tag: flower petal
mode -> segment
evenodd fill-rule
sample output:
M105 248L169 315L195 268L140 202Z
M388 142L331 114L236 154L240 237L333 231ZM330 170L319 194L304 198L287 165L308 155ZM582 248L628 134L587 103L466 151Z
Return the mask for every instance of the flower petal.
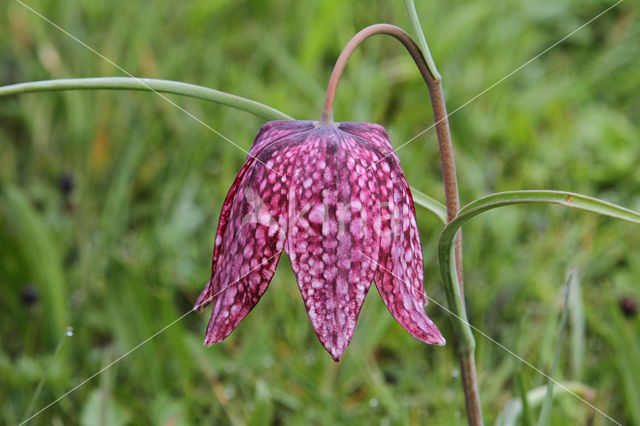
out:
M359 137L371 144L386 156L392 152L393 148L388 135L384 127L373 123L351 122L341 122L338 128L343 131Z
M212 265L212 275L215 271L219 256L224 234L228 224L229 218L234 201L239 188L241 186L247 171L250 169L254 162L253 158L249 158L243 166L231 187L224 201L219 219L218 226L214 242L214 247ZM200 294L197 299L194 309L199 312L212 301L212 280L210 279L207 283L204 290Z
M312 325L319 340L335 360L339 360L350 341L365 297L372 282L378 255L379 237L374 231L374 221L379 214L377 181L372 171L367 172L366 167L379 159L375 154L364 148L351 136L331 126L322 126L305 135L305 149L299 154L291 184L288 239L286 247Z
M270 144L282 139L290 135L303 132L314 129L313 121L285 120L281 120L279 121L271 121L266 123L262 126L251 147L249 153L249 157L258 155L264 148Z
M214 248L212 262L212 278L215 271L223 239L233 202L240 186L246 184L245 175L256 160L256 158L264 148L292 134L303 132L314 128L311 121L290 121L273 121L265 123L259 131L251 147L246 160L244 164L226 196L222 207L217 230L214 242ZM212 279L210 279L203 290L198 297L195 305L194 310L199 312L212 301Z
M201 296L197 307L201 307L213 301L213 309L204 344L209 345L226 338L256 304L266 289L274 273L285 243L287 224L287 198L289 190L289 181L299 146L299 142L286 137L264 147L249 166L239 184L229 210L227 224L221 234L220 247L209 284L208 296Z
M416 222L413 200L396 156L392 154L380 162L379 177L387 182L380 186L381 190L380 194L382 215L379 266L374 279L382 299L393 316L411 335L426 343L443 345L445 341L437 327L425 313L424 307L428 301L423 284L423 257Z

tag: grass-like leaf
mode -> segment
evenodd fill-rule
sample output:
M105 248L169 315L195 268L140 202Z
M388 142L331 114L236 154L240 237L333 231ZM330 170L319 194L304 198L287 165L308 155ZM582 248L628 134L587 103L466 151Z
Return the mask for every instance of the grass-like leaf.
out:
M525 387L523 375L519 369L515 374L514 377L515 384L518 392L519 399L521 403L521 426L532 426L533 424L531 409L529 405L528 394Z
M427 44L425 36L413 0L404 0L404 4L406 13L418 44L422 52L431 73L436 80L440 80L441 78Z
M586 352L586 326L580 278L576 271L573 276L569 289L570 293L569 298L569 314L570 330L571 352L571 380L581 380L584 355Z
M99 78L83 78L47 80L21 83L0 87L0 97L20 94L51 91L74 90L138 90L174 94L196 98L225 105L254 114L269 120L291 120L291 117L274 108L246 98L202 86L175 81L132 77L103 77Z
M64 274L61 264L59 251L46 224L19 188L7 183L0 190L0 198L3 202L0 206L0 216L10 220L20 238L18 238L20 253L29 269L29 277L38 287L42 291L44 302L47 329L51 343L57 343L60 336L69 322L69 312L67 306L67 291L64 280Z
M575 271L571 269L565 283L565 293L562 316L560 323L555 351L544 400L542 406L541 412L538 421L538 426L545 426L550 424L551 420L551 409L553 398L553 391L555 382L554 378L557 367L560 352L562 345L563 337L567 322L570 291L571 287L574 282Z
M457 217L444 228L439 239L438 252L439 263L449 307L458 320L454 320L454 327L459 347L463 351L472 351L475 345L473 337L461 299L455 265L454 245L455 235L465 222L483 212L505 206L517 204L556 204L603 215L634 223L640 224L640 213L594 198L574 193L560 191L534 190L532 191L514 191L491 194L470 203L461 209Z

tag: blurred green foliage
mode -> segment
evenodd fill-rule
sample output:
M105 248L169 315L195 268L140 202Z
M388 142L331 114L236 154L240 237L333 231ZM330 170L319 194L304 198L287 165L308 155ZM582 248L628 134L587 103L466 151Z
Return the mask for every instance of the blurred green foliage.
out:
M189 310L209 274L213 238L222 201L246 155L154 94L119 92L67 92L0 99L0 423L19 423L67 325L76 328L52 367L35 407L42 407ZM201 347L208 314L191 314L34 419L31 424L273 424L463 424L464 403L453 346L429 347L412 338L391 318L374 289L367 299L354 338L341 363L335 364L317 341L309 323L289 263L284 256L270 288L256 308L227 340L210 348ZM451 117L463 204L490 192L517 189L560 189L589 194L638 210L640 206L640 63L639 3L626 1ZM597 390L592 403L623 423L640 424L639 353L640 323L635 313L621 314L618 299L640 301L640 231L631 225L562 208L512 208L487 213L465 227L466 293L470 322L544 371L550 370L562 301L561 279L571 265L580 269L585 320L584 339L565 339L556 375L557 379L580 381ZM401 1L227 1L189 0L181 2L25 0L27 4L134 75L186 81L253 98L301 119L319 118L325 85L342 46L360 28L380 21L408 27ZM443 80L450 111L462 104L609 6L605 0L523 1L419 1L416 6ZM338 92L335 119L377 122L386 126L397 147L433 123L426 89L410 58L395 41L377 37L366 42L352 58ZM49 78L123 75L115 68L13 0L0 4L0 85ZM492 423L511 398L520 396L514 376L533 389L547 382L483 337L476 335L481 391L487 423ZM435 198L443 199L435 134L431 130L397 152L410 184ZM262 122L257 117L220 106L171 96L176 102L247 150ZM425 257L426 291L435 300L444 304L436 258L436 241L442 225L431 214L417 211ZM603 424L607 421L574 397L555 400L551 424ZM447 336L452 336L446 313L433 303L426 309ZM580 370L571 365L577 350L583 354Z

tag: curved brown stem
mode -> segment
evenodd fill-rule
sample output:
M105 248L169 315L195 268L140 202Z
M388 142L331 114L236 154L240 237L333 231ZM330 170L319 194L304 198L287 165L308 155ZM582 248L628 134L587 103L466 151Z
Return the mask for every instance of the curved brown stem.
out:
M333 107L336 91L341 77L348 60L355 50L363 41L372 36L378 34L385 34L393 36L397 39L404 45L411 55L428 85L431 83L426 80L435 81L434 77L429 70L420 49L412 39L408 33L396 26L388 24L375 24L365 28L352 37L352 38L345 46L335 64L329 82L324 106L321 117L320 124L330 124L333 120Z
M409 34L400 28L389 24L376 24L365 28L356 34L347 44L341 53L334 67L329 82L325 102L320 120L318 125L329 125L333 123L333 106L338 85L344 69L348 60L357 47L366 39L377 34L386 34L394 37L401 42L411 55L428 87L433 110L441 160L448 220L452 221L456 216L460 208L459 196L455 166L454 156L446 108L440 79L436 79L430 70L421 51ZM481 406L473 350L463 352L458 350L469 424L474 426L483 425ZM463 285L462 254L461 232L456 237L455 247L456 267L459 283L461 296L464 296Z

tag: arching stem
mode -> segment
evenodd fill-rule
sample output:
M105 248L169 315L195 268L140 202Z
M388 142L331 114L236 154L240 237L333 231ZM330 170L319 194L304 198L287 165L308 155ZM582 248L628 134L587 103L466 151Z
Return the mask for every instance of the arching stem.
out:
M93 78L82 78L47 80L21 83L0 87L0 97L37 92L72 90L135 90L174 94L196 98L225 105L251 113L269 120L288 120L292 118L276 109L253 100L234 95L206 87L177 81L131 77L97 77Z
M433 110L441 160L448 222L452 221L456 216L460 208L459 196L453 150L446 106L444 99L440 76L433 74L420 49L413 40L410 35L400 28L389 24L376 24L365 28L356 34L347 44L341 53L334 67L329 82L325 102L320 120L318 125L331 125L333 121L333 106L338 85L344 69L348 60L357 47L365 40L374 35L381 34L391 35L402 43L411 55L428 87ZM475 426L483 424L481 407L478 387L473 345L465 345L466 349L461 350L456 341L459 356L469 424ZM464 295L462 263L462 252L461 233L457 233L455 245L456 270L459 284L460 296Z

